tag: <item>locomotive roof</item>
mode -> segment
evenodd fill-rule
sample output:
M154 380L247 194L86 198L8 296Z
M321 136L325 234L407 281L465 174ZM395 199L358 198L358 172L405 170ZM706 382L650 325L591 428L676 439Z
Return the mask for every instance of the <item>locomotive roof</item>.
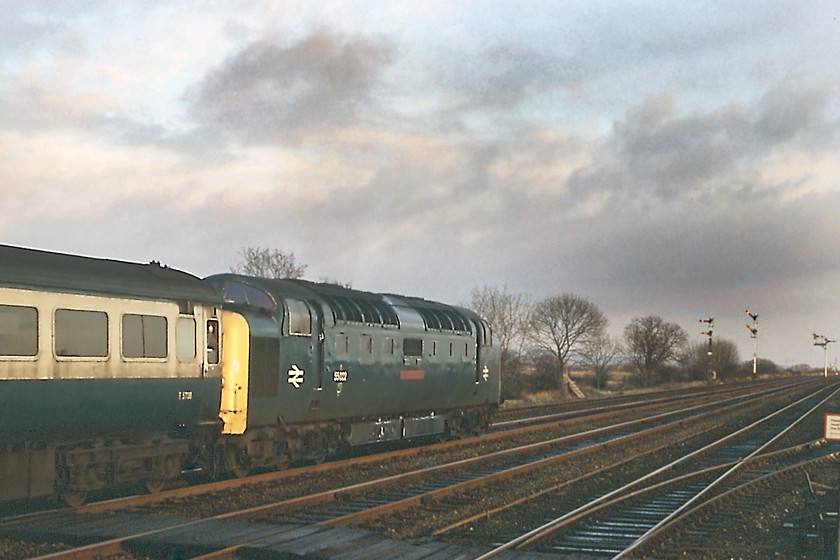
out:
M8 287L86 294L213 303L220 303L220 298L212 288L196 276L152 262L145 264L72 255L4 245L0 245L0 285Z
M302 299L317 299L331 309L337 321L345 322L399 326L409 320L411 315L419 316L416 320L421 320L426 328L438 330L469 332L473 331L470 319L478 317L471 311L415 297L359 291L334 284L318 283L295 279L271 279L250 277L233 274L222 274L209 277L207 280L217 285L220 291L224 290L224 281L243 282L266 291L277 301L287 297Z

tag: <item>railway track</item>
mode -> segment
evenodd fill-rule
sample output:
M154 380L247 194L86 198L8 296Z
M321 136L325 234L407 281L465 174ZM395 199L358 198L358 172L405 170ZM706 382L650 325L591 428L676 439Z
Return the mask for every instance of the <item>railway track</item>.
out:
M152 494L147 493L117 498L110 496L79 508L80 512L101 512L127 507L141 507L147 504L153 505L161 501L188 498L193 495L220 492L275 482L283 482L305 473L317 476L332 477L346 465L355 470L368 468L371 464L398 463L412 469L413 465L431 461L450 460L459 453L469 457L491 446L500 449L508 447L505 441L520 434L525 441L540 441L547 438L541 433L546 430L567 429L568 433L618 423L686 402L690 398L697 402L783 388L792 384L772 382L767 384L738 386L724 390L717 388L709 393L697 390L664 392L675 395L675 400L663 398L661 393L650 394L651 399L637 398L629 402L624 398L619 398L625 402L606 406L603 401L612 399L598 399L588 407L582 409L580 403L574 403L573 410L558 411L566 406L553 406L555 414L546 414L546 406L520 407L514 410L519 419L504 421L504 433L492 433L478 439L461 440L420 447L399 448L388 452L319 465L312 465L276 472L269 472L239 479L231 479L197 485L179 485L169 490ZM29 511L32 504L25 503L23 511ZM532 434L529 439L524 434Z
M814 556L821 558L837 555L837 516L823 515L829 511L837 511L836 499L830 499L821 505L816 504L819 494L814 489L814 485L809 476L812 472L829 469L837 472L839 452L822 453L813 447L789 450L780 457L767 458L757 457L759 464L728 490L687 511L658 533L640 545L640 551L652 553L663 560L671 558L684 558L687 551L706 555L721 548L716 537L719 532L726 532L728 526L743 515L751 516L780 494L796 484L796 479L807 480L809 509L814 518L810 525L801 529L814 530L818 533L802 533L796 538L803 541L808 537L820 539L811 544L820 551ZM732 547L734 543L730 542L726 547ZM798 546L800 554L804 546ZM789 525L788 530L796 529ZM814 504L819 508L814 511Z
M787 467L786 460L758 461L757 457L836 394L840 389L832 388L829 395L816 394L804 398L768 415L718 442L683 456L678 460L593 500L524 534L510 538L478 558L482 560L496 557L509 549L526 550L535 549L546 552L573 555L577 558L624 558L632 554L684 518L686 512L703 506L717 494L729 490L736 480L750 481ZM695 465L693 473L676 476L664 482L658 479L666 471L677 472L688 463ZM807 454L816 454L811 460L836 458L836 453L818 452L821 446L806 446Z
M533 424L538 424L591 415L632 409L638 406L650 406L659 403L670 403L702 397L722 397L752 391L757 386L753 383L741 383L736 385L718 386L711 389L707 386L654 392L643 395L625 395L582 400L503 408L497 412L491 425L491 430L498 431L513 429ZM761 385L765 388L790 386L790 380L776 380Z
M359 530L345 528L349 524L365 526L373 519L396 515L425 504L449 510L456 507L458 493L512 478L527 477L529 472L545 468L553 462L569 461L608 447L639 440L655 432L664 432L694 416L721 414L712 410L713 404L697 405L693 411L681 403L679 411L660 414L658 418L606 428L599 428L579 436L566 436L550 441L514 449L503 449L472 459L462 460L385 478L365 485L353 484L342 488L196 519L181 519L147 515L143 512L102 513L109 507L95 505L75 513L66 513L66 520L54 515L49 525L43 523L36 531L60 539L67 535L66 527L72 525L75 543L117 534L129 527L143 529L134 533L106 540L88 548L78 548L68 556L54 555L43 558L90 558L107 554L121 548L136 549L142 543L144 553L165 551L167 546L175 546L194 554L210 553L211 549L229 549L230 539L243 541L233 547L262 546L267 542L295 542L304 536L325 544L342 536L358 536ZM230 535L238 529L252 536L246 539ZM329 476L331 465L319 466L321 476ZM574 449L575 438L582 442L580 449ZM315 504L326 504L316 515ZM734 407L736 397L730 397L728 405ZM218 558L233 552L214 553ZM173 545L173 533L181 540ZM305 508L307 516L301 516L301 507ZM215 542L211 536L218 536L221 542ZM496 434L487 439L502 439ZM228 529L213 529L220 524ZM79 529L87 527L87 533Z

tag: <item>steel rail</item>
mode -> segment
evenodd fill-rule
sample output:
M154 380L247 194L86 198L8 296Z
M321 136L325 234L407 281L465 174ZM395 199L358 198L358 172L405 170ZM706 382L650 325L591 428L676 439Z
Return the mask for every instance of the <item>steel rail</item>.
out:
M600 409L611 406L669 401L673 402L683 399L688 399L703 395L713 395L741 391L751 391L758 387L764 388L779 387L792 387L800 384L813 382L808 377L801 378L773 379L756 382L744 382L715 386L710 388L707 384L683 388L655 391L638 394L616 395L597 397L592 397L581 400L502 407L493 416L497 418L504 418L503 422L507 422L509 416L514 416L520 413L537 413L541 410L557 410L557 412L569 412L593 409ZM540 415L551 416L551 411Z
M719 509L729 502L744 494L754 491L757 487L772 484L776 481L803 472L807 472L820 466L825 462L832 461L836 462L840 456L840 450L811 458L766 474L743 483L711 498L682 513L645 542L649 543L654 539L659 538L681 527L692 525L691 519L699 517L710 508Z
M497 418L515 414L520 411L531 410L535 412L542 408L556 408L557 411L534 416L506 419L492 422L490 426L493 430L505 429L509 426L525 425L531 423L548 422L585 413L617 411L624 409L628 409L642 405L648 406L660 403L673 403L705 397L717 397L721 395L737 393L748 393L757 387L753 384L741 384L734 386L722 386L711 391L695 390L690 392L683 390L664 391L651 394L651 398L638 398L621 402L605 402L618 397L611 397L590 401L589 405L599 405L577 408L567 408L567 404L536 405L532 407L526 407L502 409L493 416ZM796 380L795 382L775 380L761 385L762 390L768 390L778 388L787 388L812 382L812 380ZM585 401L576 401L575 404L585 404ZM673 396L663 396L672 392Z
M807 417L840 392L839 387L798 419L767 442L741 460L721 475L708 486L689 500L668 516L642 535L632 544L613 558L612 560L617 560L634 551L648 540L662 531L684 512L688 510L716 487L742 469L747 461L760 453L786 434ZM795 404L794 403L770 416L774 417Z
M671 429L675 426L690 420L700 420L711 415L719 414L721 409L717 409L686 418L682 418L637 432L570 452L515 466L495 473L491 473L474 479L461 482L389 503L368 508L317 523L321 527L343 526L362 522L378 516L414 507L458 492L499 481L559 462L570 460L616 444L626 443ZM284 529L243 542L237 543L226 548L197 557L191 560L232 560L237 557L237 552L246 546L253 545L276 538L293 530ZM314 501L295 499L273 505L272 509L285 509L291 506L312 505L320 498L337 499L339 494L324 493L310 497ZM745 403L728 404L725 408L742 407ZM544 444L532 444L524 448L541 448ZM507 456L510 452L498 452L491 455ZM362 488L357 486L347 489L354 491ZM373 481L369 488L373 488L378 481ZM591 432L603 432L603 427ZM659 416L676 414L673 411ZM657 450L650 450L642 455ZM698 405L702 408L709 405ZM610 468L615 465L610 465L604 468ZM474 462L470 458L467 462Z
M346 525L352 523L357 523L376 516L411 507L442 496L480 485L488 484L492 480L523 473L531 469L546 465L554 461L566 461L578 455L593 452L599 448L615 445L621 442L627 442L640 437L648 436L656 432L665 431L688 420L698 420L714 414L719 414L722 409L716 409L687 418L683 418L668 424L661 425L605 442L558 456L545 458L533 463L513 467L502 472L490 474L476 479L459 483L443 488L434 490L391 503L372 507L364 510L321 522L316 525L324 527ZM229 546L229 547L194 558L193 560L232 560L238 557L238 551L246 546L255 545L288 533L290 529L283 530ZM280 510L290 505L303 505L300 500L292 500L283 504L276 504ZM745 402L729 404L723 409L735 408L749 403L756 399L752 399ZM699 405L691 408L701 408L708 405ZM592 432L600 432L604 429L597 429ZM662 415L672 415L675 413L665 413ZM726 401L737 400L733 398Z
M421 447L414 447L330 462L317 465L309 465L285 470L258 474L243 478L237 478L207 483L197 486L190 485L151 494L143 494L88 504L79 507L75 511L79 513L101 513L131 507L145 506L173 499L178 499L208 493L234 489L266 483L285 481L303 475L319 473L327 473L339 469L379 463L396 459L407 459L425 453L438 453L456 449L471 445L506 439L515 435L531 433L554 429L561 426L572 426L586 422L593 422L620 416L624 411L603 412L596 409L598 413L579 416L558 422L524 427L519 429L492 433L472 438L443 442ZM718 402L729 402L736 399L769 394L787 389L773 384L767 384L751 394L741 394ZM634 412L662 408L661 403L636 408ZM694 400L702 400L708 397L699 393ZM578 432L586 437L591 431ZM616 428L626 424L615 424Z
M530 433L611 418L623 414L624 410L603 411L601 407L576 411L574 416L558 422L556 418L548 418L544 424L523 427L518 429L491 433L471 438L442 442L420 447L413 447L324 463L253 475L243 478L237 478L206 483L199 486L185 486L155 493L143 494L82 505L74 510L80 513L96 513L147 505L167 500L188 497L198 494L232 489L271 482L276 482L307 474L324 473L337 469L360 465L375 464L396 459L404 459L431 452L436 453L460 448L464 446L509 438L514 435ZM671 401L655 402L640 401L635 404L635 412L659 408L664 404L677 404L682 398ZM762 394L780 390L777 385L768 383L758 388L759 392L753 394ZM692 400L706 399L710 396L699 392ZM740 398L746 396L741 394L733 398Z
M332 500L341 495L362 492L376 485L404 481L438 472L457 469L487 461L518 454L534 453L539 449L569 443L574 441L635 427L642 424L663 420L676 415L691 413L710 408L715 410L699 413L695 416L703 416L717 414L720 410L737 407L761 398L776 390L758 391L752 396L731 397L714 403L705 403L640 419L628 421L557 438L547 441L494 452L486 455L452 462L364 483L355 484L342 488L284 501L217 515L212 517L181 522L165 527L72 549L40 556L38 560L59 560L89 558L121 549L125 542L192 526L212 520L227 519L264 514L294 505L300 506ZM99 511L94 504L79 509ZM678 422L688 420L684 418Z
M588 511L629 492L686 462L725 444L729 441L757 427L788 409L814 397L813 393L795 402L724 437L719 440L692 452L637 479L611 491L592 501L492 549L478 556L473 560L485 560L496 556L503 552L514 548L521 549L526 549L550 537L563 526L567 520L580 517Z
M676 476L627 493L598 504L592 508L581 511L574 515L565 516L561 523L554 527L554 533L567 528L586 518L622 503L635 500L649 494L682 484L698 478L704 478L719 471L725 471L738 464L741 460L736 460L725 463L705 467L701 469ZM764 463L780 455L801 452L814 445L814 442L809 443L778 451L754 456L745 462L745 467L754 463ZM550 538L552 534L545 534L545 539ZM708 502L704 502L698 508L702 507Z
M193 526L210 521L269 514L275 511L292 507L298 507L333 501L342 496L366 491L378 485L409 481L413 479L429 475L476 465L488 461L511 456L537 452L542 449L633 427L641 424L653 422L672 416L706 408L713 408L722 402L716 403L705 403L677 411L666 412L661 414L594 429L541 442L493 452L479 457L473 457L410 472L291 499L262 505L205 518L176 523L166 527L114 539L39 556L36 560L85 560L108 554L113 554L122 548L123 544L129 541ZM112 503L83 506L77 510L86 513L99 512L113 510L119 499ZM744 404L740 402L730 403L733 401L744 400L743 397L733 397L722 401L728 407L735 407ZM702 414L708 415L717 413L719 408ZM747 398L745 402L751 402L761 396Z

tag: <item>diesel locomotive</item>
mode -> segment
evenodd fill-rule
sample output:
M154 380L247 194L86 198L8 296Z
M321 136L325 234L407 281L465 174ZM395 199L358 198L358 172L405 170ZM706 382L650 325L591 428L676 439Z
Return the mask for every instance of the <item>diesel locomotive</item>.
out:
M189 468L241 476L255 469L282 468L294 461L319 462L350 447L428 436L457 437L485 430L500 398L499 352L486 321L468 310L417 298L364 292L329 284L222 274L203 279L156 263L142 264L85 257L0 245L0 501L60 495L70 505L82 504L90 491L140 484L155 492Z

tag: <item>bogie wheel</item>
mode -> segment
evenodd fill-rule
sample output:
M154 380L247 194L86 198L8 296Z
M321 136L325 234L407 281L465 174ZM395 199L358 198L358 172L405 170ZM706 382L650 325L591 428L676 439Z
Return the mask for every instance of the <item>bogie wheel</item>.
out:
M87 491L74 489L67 489L61 492L61 498L70 508L77 508L81 506L85 503L88 494Z
M240 478L247 476L250 472L252 467L251 460L246 449L239 448L235 446L231 446L226 453L226 465L228 469L235 477Z
M446 426L446 430L445 434L447 439L454 440L461 439L464 435L463 431L464 427L463 418L456 416L449 419Z
M166 479L160 478L151 478L143 481L143 485L149 493L154 494L160 492L165 487L166 483Z
M313 465L319 465L325 462L327 455L326 448L322 451L318 450L320 451L315 452L311 455L309 459Z

